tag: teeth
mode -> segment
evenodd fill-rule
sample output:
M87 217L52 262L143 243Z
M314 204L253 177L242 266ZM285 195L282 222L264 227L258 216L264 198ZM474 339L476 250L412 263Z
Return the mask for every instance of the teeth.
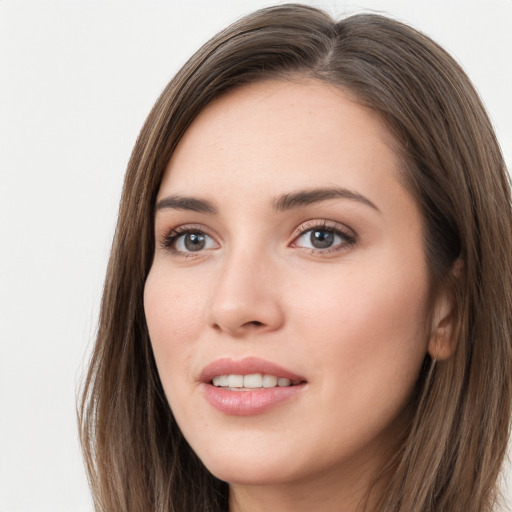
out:
M254 389L257 388L269 388L278 386L283 387L292 386L292 381L287 378L279 378L272 375L250 374L248 375L224 375L216 376L212 379L213 385L217 387L238 388Z
M278 381L277 377L270 375L264 375L262 379L262 386L265 388L275 387L277 385Z
M244 387L244 377L241 375L229 375L228 378L228 386L231 388L239 388Z
M250 374L252 375L248 375L244 376L243 381L243 387L248 388L261 388L263 384L263 378L261 374Z

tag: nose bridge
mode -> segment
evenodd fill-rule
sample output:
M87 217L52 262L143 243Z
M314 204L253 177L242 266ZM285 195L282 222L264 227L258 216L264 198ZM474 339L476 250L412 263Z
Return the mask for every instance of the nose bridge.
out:
M216 329L227 332L233 335L242 335L247 332L257 329L261 331L272 331L280 327L283 321L282 310L275 281L276 271L272 256L253 240L235 244L228 252L222 264L211 300L209 323Z

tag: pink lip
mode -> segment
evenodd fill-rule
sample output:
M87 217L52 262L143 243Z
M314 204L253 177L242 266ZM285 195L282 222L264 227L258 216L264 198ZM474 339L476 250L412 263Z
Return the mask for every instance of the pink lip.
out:
M288 370L268 361L252 357L237 361L227 358L217 360L206 366L200 374L200 379L205 397L209 404L219 411L228 415L245 416L260 414L265 412L282 402L298 396L304 390L306 383L304 378ZM300 384L284 387L260 388L249 391L233 391L214 386L211 382L214 377L220 375L246 375L255 373L268 374L289 379Z
M223 375L246 375L259 373L273 375L279 377L287 378L293 381L306 381L303 377L273 363L256 357L248 357L237 361L232 359L226 358L219 359L211 363L204 368L200 375L200 382L210 383L214 376Z

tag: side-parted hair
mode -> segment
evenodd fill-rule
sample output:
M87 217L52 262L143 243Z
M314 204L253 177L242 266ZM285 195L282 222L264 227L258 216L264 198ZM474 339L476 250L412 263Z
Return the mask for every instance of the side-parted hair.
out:
M425 252L433 290L448 288L454 302L453 356L432 366L428 356L418 381L411 418L399 448L381 473L386 479L385 494L380 497L378 512L490 512L498 495L497 481L506 450L510 424L512 380L512 219L509 178L491 123L474 88L460 66L432 40L403 23L376 14L358 14L336 21L322 11L307 6L291 4L260 10L236 22L205 44L183 67L162 92L140 132L127 169L117 225L104 288L97 338L79 407L80 436L97 512L219 512L228 510L228 485L210 474L186 442L175 421L164 394L155 365L143 309L143 291L155 249L154 224L155 201L166 165L181 137L199 113L214 99L242 85L265 80L315 79L340 88L355 101L377 113L389 129L401 160L400 177L417 201L424 217Z

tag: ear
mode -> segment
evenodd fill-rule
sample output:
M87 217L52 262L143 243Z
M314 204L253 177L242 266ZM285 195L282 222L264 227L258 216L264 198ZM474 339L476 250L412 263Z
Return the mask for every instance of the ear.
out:
M439 361L449 359L455 351L456 347L456 342L454 334L457 315L455 309L455 301L452 287L447 285L440 290L435 300L432 319L431 334L428 345L428 351L432 359ZM449 281L459 280L463 265L460 259L454 263Z

